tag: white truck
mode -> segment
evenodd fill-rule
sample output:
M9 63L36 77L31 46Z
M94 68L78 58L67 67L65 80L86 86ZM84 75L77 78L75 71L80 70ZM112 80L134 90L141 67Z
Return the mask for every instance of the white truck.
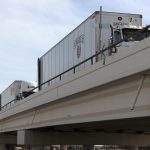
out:
M35 86L34 84L29 82L17 80L15 80L12 84L1 93L1 105L2 107L7 104L13 100L14 100L14 102L22 98L23 94L29 92L26 96L29 96L29 94L33 94L34 92L33 90L33 93L32 93L28 91L32 90Z
M38 83L39 85L56 76L79 63L103 49L125 38L129 35L143 28L142 23L142 15L136 14L121 13L109 12L102 12L96 11L89 17L71 32L59 42L54 46L45 54L39 58L38 63ZM125 41L118 45L115 49L111 49L104 53L107 57L113 53L111 52L116 52L123 47L128 47L132 44L138 41L143 39L143 36L138 36L129 39ZM76 70L80 70L90 64L90 61L76 68ZM67 75L74 73L71 71L62 76L62 78ZM49 83L42 86L42 88L49 86ZM98 58L93 61L100 61L100 58L96 57ZM60 79L55 79L52 83L56 82Z

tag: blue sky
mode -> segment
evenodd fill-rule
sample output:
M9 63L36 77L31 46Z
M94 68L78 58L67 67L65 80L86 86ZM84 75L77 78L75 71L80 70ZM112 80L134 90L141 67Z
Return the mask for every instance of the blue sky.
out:
M150 4L150 0L60 0L4 0L6 1L0 0L0 21L1 19L0 28L0 92L4 90L8 86L15 80L33 81L37 80L37 58L43 55L47 51L62 38L67 34L79 24L92 13L96 10L98 10L100 5L103 5L103 10L108 11L135 13L142 14L143 16L144 24L150 24L150 16L149 18L150 10L149 8Z

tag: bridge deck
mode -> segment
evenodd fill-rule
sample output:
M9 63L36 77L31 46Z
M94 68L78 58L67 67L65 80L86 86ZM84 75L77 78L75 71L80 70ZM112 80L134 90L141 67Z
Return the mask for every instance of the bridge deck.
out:
M110 57L107 57L105 66L102 62L98 62L73 75L69 76L65 79L48 88L42 90L34 94L15 104L10 107L5 109L0 112L0 132L14 131L24 129L32 129L36 128L72 124L77 124L91 122L97 122L113 120L144 117L150 117L150 96L149 92L150 88L150 75L149 77L150 61L149 57L150 55L150 47L149 38L135 44L132 48L127 48ZM130 110L134 105L136 101L134 110Z

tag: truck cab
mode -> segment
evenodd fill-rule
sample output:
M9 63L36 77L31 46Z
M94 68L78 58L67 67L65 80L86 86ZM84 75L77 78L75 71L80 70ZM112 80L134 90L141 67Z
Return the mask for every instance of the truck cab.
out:
M113 28L111 25L112 35L110 38L109 42L109 46L116 43L121 42L119 41L124 40L123 42L117 45L116 44L116 49L118 50L124 47L129 47L133 45L133 44L138 42L144 39L145 38L150 36L150 30L144 31L143 32L136 35L133 34L143 29L143 27L142 26L124 25L126 26L122 26L120 27L118 26L117 28ZM129 36L133 35L132 37L128 38Z
M142 20L142 15L138 14L121 13L113 12L107 12L103 11L101 12L97 12L95 16L95 23L100 25L99 29L97 29L96 38L97 39L99 39L99 41L97 40L97 51L100 51L108 47L113 44L117 43L122 40L127 38L127 37L135 32L140 30L143 29ZM123 47L128 47L137 42L143 39L146 33L144 33L142 34L144 35L131 38L117 45L116 46L115 51L114 50L112 51L116 52L120 50L118 49L123 49ZM111 55L111 52L107 51L109 52L105 52L106 55Z

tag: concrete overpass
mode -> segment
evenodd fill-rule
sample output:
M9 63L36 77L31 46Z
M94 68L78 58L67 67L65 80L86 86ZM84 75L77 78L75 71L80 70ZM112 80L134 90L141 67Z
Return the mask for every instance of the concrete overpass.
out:
M101 144L134 145L145 146L150 145L150 44L149 42L150 38L147 38L142 41L133 45L133 47L123 49L117 53L111 56L106 58L106 63L104 66L102 62L98 62L80 71L65 78L59 82L32 95L4 109L0 113L0 144L36 145L63 144Z

